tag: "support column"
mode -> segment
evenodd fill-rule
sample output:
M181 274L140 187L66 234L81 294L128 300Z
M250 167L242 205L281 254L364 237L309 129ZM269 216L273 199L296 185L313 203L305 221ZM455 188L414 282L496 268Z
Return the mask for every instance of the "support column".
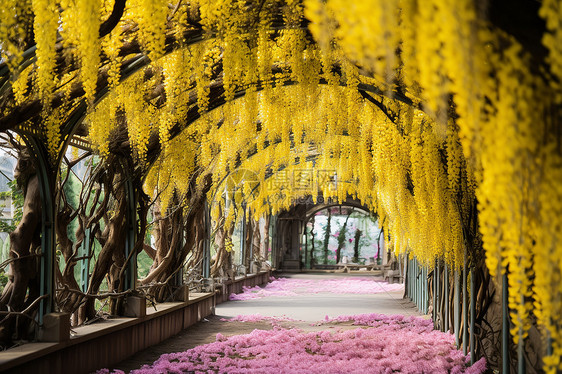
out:
M244 207L243 209L243 214L242 219L240 225L240 255L241 265L245 265L246 249L247 251L246 244L246 211ZM246 269L246 273L248 273L250 269Z
M204 223L205 231L204 250L202 262L202 274L203 278L210 278L210 253L211 231L211 225L210 210L207 202L205 199L204 208L204 218L205 222Z
M137 255L135 251L136 238L137 234L137 222L136 205L137 207L136 195L132 180L129 177L126 182L127 196L127 214L126 218L127 232L125 242L125 256L128 260L128 264L125 264L126 268L123 290L133 289L136 287L137 275Z
M418 309L421 313L422 309L423 292L422 281L422 269L420 265L419 261L417 261L416 275L417 279L418 291Z
M415 258L414 261L414 277L415 285L416 305L419 311L420 308L419 299L420 299L420 295L419 276L419 268L417 258Z
M518 349L517 355L518 357L518 374L525 374L526 372L526 364L524 352L524 339L521 332L520 334L519 332ZM524 295L521 295L521 298L524 299ZM524 302L523 299L522 302Z
M433 304L432 311L432 319L435 325L437 315L436 310L436 278L437 266L437 262L435 261L433 272L433 279L432 286L433 284L432 295L432 306Z
M474 271L471 267L470 274L471 279L470 284L470 356L471 366L475 361L475 336L474 332L475 324L475 298L476 300L475 290Z
M412 273L411 277L412 281L412 287L413 301L416 306L417 306L417 291L416 272L416 263L415 258L413 258L411 263L412 267Z
M425 288L425 301L424 299L425 313L423 314L427 314L429 311L429 284L427 279L427 275L429 272L429 267L428 267L424 269L426 270L425 271L423 279L423 284Z
M460 289L459 272L457 267L455 267L454 274L454 309L453 314L454 312L454 325L455 343L458 349L460 346L460 342L459 338L460 334L460 314L459 316L460 308Z
M411 295L411 299L415 304L415 267L414 263L415 263L414 259L412 258L409 263L409 268L408 268L411 286L410 285Z
M270 219L269 234L271 238L270 243L271 249L271 253L267 252L268 256L270 255L269 259L272 266L276 268L278 264L273 260L276 259L276 252L277 244L276 240L277 236L276 229L276 216L270 216ZM268 251L268 248L266 248L266 251Z
M468 341L469 343L468 334L468 296L467 279L468 275L467 268L467 258L466 247L464 253L463 277L462 292L463 292L462 296L463 320L463 353L466 355L468 352Z
M304 262L304 266L306 270L308 263L308 238L307 225L305 222L304 229L305 242L304 251L305 257ZM308 266L309 268L311 267L309 266Z
M425 311L425 299L426 301L425 294L425 283L424 285L425 280L424 273L424 269L423 265L420 265L419 275L420 287L420 311L425 314L424 309Z
M441 312L440 308L441 304L440 285L440 265L439 260L437 260L436 273L436 304L435 308L436 312L436 322L438 325L439 330L442 331L443 326L440 317Z
M405 278L405 286L406 294L411 301L412 299L411 288L410 269L410 261L412 261L408 258L406 258L405 261L406 265Z
M510 372L509 365L509 331L510 327L508 305L508 283L507 268L502 276L502 373L506 374Z
M423 283L422 268L419 262L418 263L418 267L416 272L418 280L418 310L423 313Z
M85 237L80 247L79 257L82 257L81 264L81 284L82 292L86 293L88 288L89 280L90 255L91 249L91 239L90 237L91 231L88 227L85 231Z
M42 208L41 231L41 251L39 275L40 279L40 287L39 294L48 296L41 300L38 312L38 324L42 325L44 316L54 311L55 284L54 273L54 260L56 244L55 224L56 214L55 209L56 205L55 198L55 185L57 174L49 161L49 156L45 142L32 136L24 136L27 144L31 151L30 153L36 163L38 180L40 187L40 192Z
M448 304L449 298L449 282L448 265L446 261L445 260L444 267L444 275L443 277L445 289L444 292L445 312L444 315L444 327L445 331L449 331L449 302Z

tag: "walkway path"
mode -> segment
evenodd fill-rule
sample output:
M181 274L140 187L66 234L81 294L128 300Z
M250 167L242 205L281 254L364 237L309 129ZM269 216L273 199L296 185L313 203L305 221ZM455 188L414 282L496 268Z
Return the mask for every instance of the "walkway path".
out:
M252 299L243 301L231 301L218 305L216 309L216 315L187 329L179 334L157 345L138 353L129 359L118 364L113 369L120 369L126 372L137 369L146 364L151 364L164 353L183 351L207 343L215 342L217 333L227 336L250 333L255 329L268 330L272 329L271 321L245 322L228 322L220 320L243 315L258 315L273 317L283 316L297 321L280 322L283 327L297 327L306 331L326 330L326 326L314 326L309 322L323 320L326 316L335 317L343 315L370 313L413 315L421 315L415 308L414 304L402 298L404 290L394 285L387 290L382 289L377 293L366 294L302 293L307 289L298 289L290 296L278 296ZM347 274L284 274L283 277L289 278L315 284L333 283L335 280L344 282L354 275ZM383 281L382 279L366 276L371 279ZM339 291L335 289L330 291Z
M320 321L327 315L334 317L341 315L369 313L412 315L421 316L414 304L403 298L404 291L403 286L398 284L390 285L383 283L381 277L356 276L345 274L305 274L283 274L282 277L297 280L314 281L308 290L313 289L318 292L320 287L314 286L315 283L328 282L332 283L339 282L344 282L352 277L359 279L371 279L381 281L375 287L373 293L366 294L369 290L359 294L338 293L339 289L334 289L330 292L306 293L307 288L302 290L296 289L297 295L277 297L270 297L253 299L242 302L229 302L219 305L216 310L216 314L226 318L239 315L259 313L264 316L279 316L284 315L290 318L305 321ZM343 287L344 292L360 292L360 289L347 290Z

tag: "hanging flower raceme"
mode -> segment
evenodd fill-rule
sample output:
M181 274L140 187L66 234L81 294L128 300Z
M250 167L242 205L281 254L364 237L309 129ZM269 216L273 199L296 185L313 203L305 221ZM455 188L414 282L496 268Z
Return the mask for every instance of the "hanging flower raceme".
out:
M116 3L111 1L59 0L19 2L8 1L0 11L1 54L9 58L11 94L0 92L8 101L1 114L39 100L42 115L18 126L43 124L40 130L53 158L63 150L60 129L86 100L91 106L86 118L91 140L103 156L109 154L114 133L125 132L137 161L147 168L160 156L147 180L147 192L172 196L170 190L187 189L187 182L212 176L211 192L216 204L225 204L224 181L243 168L253 175L253 180L239 179L230 200L229 221L237 218L233 211L245 207L256 215L277 213L302 197L322 197L342 201L351 195L379 214L396 252L413 254L426 265L440 258L457 267L469 259L460 254L469 234L473 243L483 243L487 268L495 275L508 271L511 316L517 341L526 335L532 310L553 341L554 355L544 361L551 372L560 363L562 336L553 318L562 292L559 288L561 269L554 217L561 204L554 186L559 185L559 117L561 62L560 3L550 0L541 2L539 16L545 20L544 44L549 53L542 69L535 69L534 62L519 42L484 20L474 1L406 0L208 1L177 2L174 6L160 0L127 1L121 20L101 39L100 30ZM24 36L32 23L37 50L23 55ZM479 248L468 248L473 260Z

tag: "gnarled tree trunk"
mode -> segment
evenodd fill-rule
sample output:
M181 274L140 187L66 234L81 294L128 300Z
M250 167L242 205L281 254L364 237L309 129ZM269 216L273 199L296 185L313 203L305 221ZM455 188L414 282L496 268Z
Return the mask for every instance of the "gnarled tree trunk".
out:
M126 226L127 206L127 194L125 182L126 178L123 168L119 162L106 163L105 172L101 174L99 183L104 186L104 191L106 195L102 204L103 209L102 213L105 224L104 232L96 231L96 236L102 247L93 269L87 291L88 296L96 295L99 291L102 281L107 277L109 291L122 291L121 276L121 271L125 263ZM87 297L86 301L80 308L78 314L79 324L91 319L96 315L94 297ZM122 298L111 298L110 303L110 314L120 314Z
M156 235L155 262L145 279L139 280L142 286L151 285L149 292L158 301L164 301L174 292L170 282L181 269L187 257L191 252L187 267L201 266L202 259L204 254L204 242L207 237L207 233L204 225L205 215L205 206L206 194L210 186L210 177L205 179L205 185L201 188L197 188L194 177L186 201L188 201L186 210L180 203L181 199L179 195L175 197L175 201L169 209L169 214L165 217L157 210L156 215L158 222Z
M227 248L227 241L230 241L234 230L234 224L231 224L228 228L224 226L225 219L221 208L219 206L219 216L222 218L216 222L216 225L214 238L214 242L216 249L216 255L212 260L211 270L210 273L212 278L230 279L234 279L233 266L232 253L231 249Z
M39 182L34 165L27 151L20 152L14 175L24 195L23 217L16 229L10 235L10 262L9 280L0 298L0 312L20 312L24 310L39 297L39 257L41 250L41 241L40 237L42 208ZM0 321L0 344L4 346L9 345L13 339L24 339L29 338L27 332L30 322L30 318L22 318L6 313Z

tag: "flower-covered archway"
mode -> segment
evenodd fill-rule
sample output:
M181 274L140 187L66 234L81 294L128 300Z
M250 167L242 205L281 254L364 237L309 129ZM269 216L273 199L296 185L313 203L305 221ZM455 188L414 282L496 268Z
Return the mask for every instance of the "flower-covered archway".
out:
M505 290L504 310L510 312L514 340L522 349L528 330L537 326L553 341L543 366L550 371L560 365L561 338L555 316L560 314L560 190L560 47L559 3L551 1L511 8L502 2L389 1L358 2L354 8L338 0L175 3L147 1L51 2L39 0L9 3L1 14L0 37L4 61L0 67L0 131L18 130L37 160L41 219L28 212L42 238L41 251L27 242L13 248L13 263L35 255L42 265L40 299L27 298L27 280L0 299L0 308L9 315L42 303L39 316L55 309L55 248L62 242L53 229L62 211L55 202L66 146L87 136L92 147L109 165L95 183L104 184L114 206L84 220L93 230L103 218L110 223L97 233L108 238L104 259L96 271L96 279L110 273L112 292L127 292L135 280L127 265L143 246L144 224L150 199L158 199L162 213L185 228L204 219L207 194L214 194L220 180L239 167L255 172L259 179L259 189L239 195L244 200L255 195L248 204L234 204L239 212L220 204L209 210L209 220L231 222L244 211L257 217L274 215L291 206L291 200L313 192L306 175L298 180L304 189L268 187L265 176L283 170L336 169L340 187L322 193L341 202L351 195L385 220L396 252L415 256L422 267L446 266L459 272L463 266L479 274L474 286L489 289L490 279L502 273ZM193 248L209 246L209 224L184 240L172 235L176 249L154 255L160 258L143 285L161 284ZM74 260L76 244L64 254L66 264ZM97 298L93 289L86 294L74 293L77 298ZM504 345L507 349L507 323L503 323ZM509 22L511 12L522 21ZM123 227L128 235L113 235ZM281 192L288 199L271 199Z

